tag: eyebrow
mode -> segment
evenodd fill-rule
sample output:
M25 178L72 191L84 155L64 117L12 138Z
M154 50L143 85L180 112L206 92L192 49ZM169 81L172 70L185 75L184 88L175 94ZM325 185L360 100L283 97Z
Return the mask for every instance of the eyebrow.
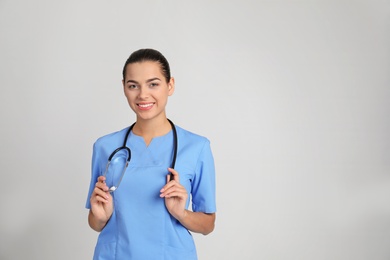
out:
M148 83L154 81L154 80L158 80L161 81L161 79L157 77L149 79L146 81ZM132 79L128 80L127 79L126 83L133 83L138 84L140 83L134 80L130 80Z

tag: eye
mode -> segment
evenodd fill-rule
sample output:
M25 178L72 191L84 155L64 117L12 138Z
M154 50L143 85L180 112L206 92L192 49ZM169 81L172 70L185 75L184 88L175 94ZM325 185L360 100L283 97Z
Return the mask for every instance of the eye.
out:
M136 89L139 87L137 85L133 84L127 86L129 87L127 88L132 89Z
M155 82L152 82L152 84L151 82L149 86L152 87L157 87L159 84Z

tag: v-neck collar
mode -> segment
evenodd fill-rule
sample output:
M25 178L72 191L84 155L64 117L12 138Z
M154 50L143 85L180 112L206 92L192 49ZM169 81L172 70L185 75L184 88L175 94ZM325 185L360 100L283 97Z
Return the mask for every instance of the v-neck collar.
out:
M132 129L131 133L131 137L133 137L135 142L136 141L139 144L144 144L142 145L146 148L144 149L149 149L149 147L152 147L163 141L172 134L172 130L171 130L167 133L163 135L159 136L153 137L150 142L149 145L146 145L146 143L143 137L134 133Z

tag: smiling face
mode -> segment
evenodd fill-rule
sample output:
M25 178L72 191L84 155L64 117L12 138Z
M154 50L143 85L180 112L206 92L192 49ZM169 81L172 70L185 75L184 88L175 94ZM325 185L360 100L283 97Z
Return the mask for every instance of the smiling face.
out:
M158 62L152 61L145 61L141 62L129 63L126 67L123 83L125 95L130 106L137 116L137 121L139 120L166 119L165 109L167 102L168 96L172 95L174 91L174 80L172 77L167 83L167 80L162 73L161 66Z

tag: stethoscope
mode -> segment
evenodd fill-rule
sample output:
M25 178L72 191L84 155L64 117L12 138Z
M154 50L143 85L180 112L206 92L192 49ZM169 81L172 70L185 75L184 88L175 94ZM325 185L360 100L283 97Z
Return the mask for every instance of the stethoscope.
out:
M119 186L123 178L125 172L131 159L131 150L126 145L128 138L129 135L135 124L134 122L129 128L125 136L124 141L122 146L114 150L109 157L107 162L105 171L103 175L104 176L106 177L108 169L112 159L119 151L123 151L123 150L127 151L127 156L126 163L122 172L119 180L117 184L110 187L109 190L110 193L114 192ZM170 168L174 168L176 160L177 154L177 149L178 141L177 134L175 126L172 121L168 119L168 120L171 125L173 133L173 144L174 150L173 157ZM173 178L172 174L170 174L170 180L174 179Z

